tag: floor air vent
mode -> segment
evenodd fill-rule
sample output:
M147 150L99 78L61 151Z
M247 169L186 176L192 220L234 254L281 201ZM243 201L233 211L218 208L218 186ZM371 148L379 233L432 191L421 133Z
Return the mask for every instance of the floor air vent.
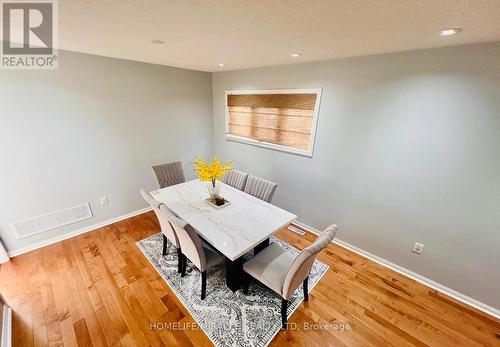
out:
M80 205L60 210L50 213L12 223L11 226L14 231L17 238L20 239L57 228L88 219L93 217L89 203Z
M293 232L302 236L306 233L302 230L298 228L291 225L289 225L288 227L288 231L289 230Z

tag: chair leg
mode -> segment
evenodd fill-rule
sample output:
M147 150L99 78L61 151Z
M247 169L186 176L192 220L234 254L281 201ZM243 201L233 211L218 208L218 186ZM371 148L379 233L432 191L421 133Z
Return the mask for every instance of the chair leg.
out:
M181 273L181 277L184 277L186 272L187 258L186 256L181 253L182 264L181 266L182 268Z
M282 299L281 313L282 319L282 329L285 330L287 329L287 312L288 300L284 299Z
M168 244L168 240L166 236L164 234L163 237L163 246L162 255L165 256L167 252Z
M304 301L308 301L308 278L307 276L303 282L303 289L304 297Z
M177 248L178 262L178 273L181 273L182 271L182 265L183 261L182 260L183 256L181 252L181 249L179 248Z
M243 294L246 295L248 294L249 288L249 282L247 282L249 281L245 282L243 289Z
M201 272L202 288L201 289L201 300L204 300L206 295L207 278L207 274L206 271L202 271L204 272Z

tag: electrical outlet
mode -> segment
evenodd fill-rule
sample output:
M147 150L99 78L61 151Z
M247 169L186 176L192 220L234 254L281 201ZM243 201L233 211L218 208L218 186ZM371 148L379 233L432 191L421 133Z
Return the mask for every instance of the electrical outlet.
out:
M103 207L104 206L108 205L108 199L105 195L104 197L101 197L100 199L100 203Z
M415 243L412 250L414 253L421 254L423 250L424 246L425 245L418 242L415 242Z

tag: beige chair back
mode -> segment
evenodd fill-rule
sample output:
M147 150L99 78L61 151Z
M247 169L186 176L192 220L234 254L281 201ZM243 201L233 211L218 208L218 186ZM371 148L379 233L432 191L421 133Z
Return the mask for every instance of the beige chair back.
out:
M248 174L244 172L237 170L233 169L225 174L222 178L221 181L231 186L240 190L243 190L245 186L247 180Z
M154 198L151 194L147 192L142 188L140 192L145 201L149 204L155 213L159 221L162 233L166 236L169 241L177 248L179 248L179 242L174 230L168 220L168 219L162 216L161 209L163 208L168 209L164 204Z
M276 189L278 185L275 183L252 175L248 175L244 190L247 193L267 202L270 203Z
M164 205L160 208L173 227L180 243L181 252L202 272L206 270L206 257L201 240L199 236L192 226L182 219L177 217L169 209L163 209Z
M314 243L302 250L293 262L285 278L282 295L284 299L288 300L289 298L297 288L308 276L311 268L318 253L326 247L334 238L338 230L338 225L332 224L324 230Z
M154 166L152 168L158 184L160 188L163 188L177 184L185 182L185 178L182 167L182 163L180 161Z

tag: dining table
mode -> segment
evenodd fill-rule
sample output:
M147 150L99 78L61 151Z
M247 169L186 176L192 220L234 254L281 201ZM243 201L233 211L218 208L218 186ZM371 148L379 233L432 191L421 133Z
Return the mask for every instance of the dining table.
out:
M159 201L188 223L198 232L199 236L224 256L226 272L226 286L234 292L244 284L243 261L243 256L251 252L258 253L268 246L271 235L290 224L297 216L285 210L224 183L218 182L220 189L219 195L228 201L227 206L217 207L212 205L205 200L209 197L207 184L196 179L150 192Z

